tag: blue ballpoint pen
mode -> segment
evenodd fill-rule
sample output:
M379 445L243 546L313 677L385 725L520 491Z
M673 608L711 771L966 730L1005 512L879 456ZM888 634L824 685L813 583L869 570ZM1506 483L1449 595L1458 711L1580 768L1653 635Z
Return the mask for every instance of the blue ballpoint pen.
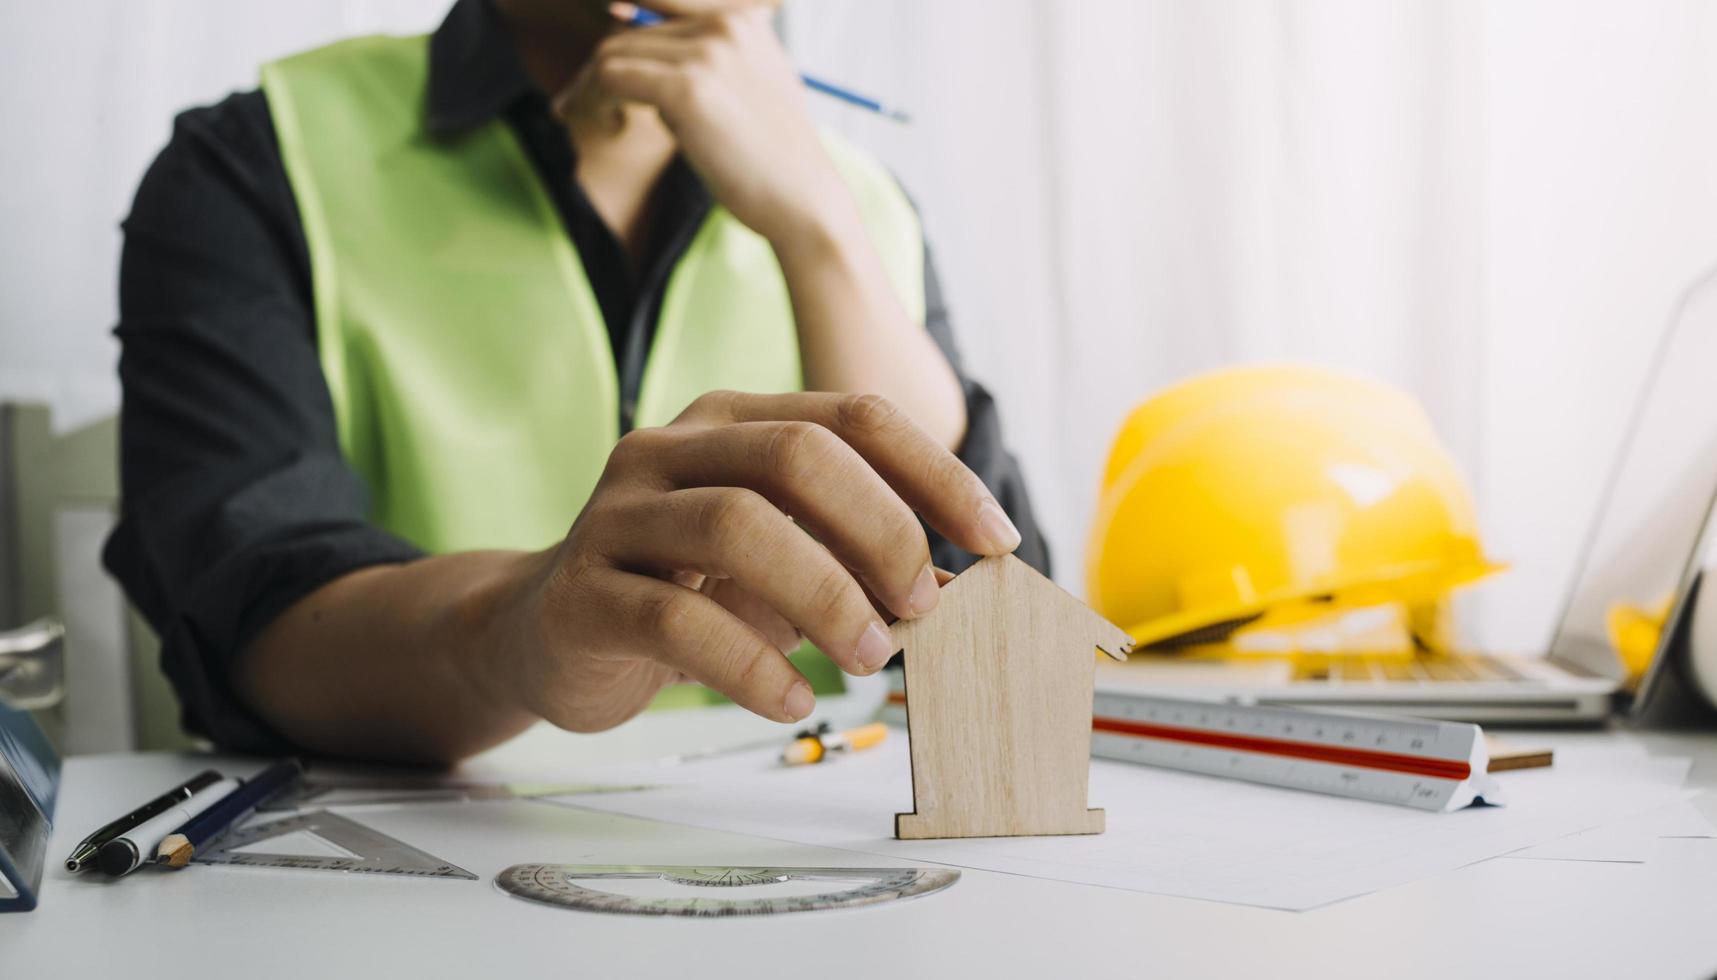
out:
M801 74L800 78L805 86L810 89L901 123L909 123L910 117L904 112L887 106L875 99L862 95L807 74ZM634 5L632 16L625 21L629 26L640 27L653 26L664 22L665 18L658 13Z

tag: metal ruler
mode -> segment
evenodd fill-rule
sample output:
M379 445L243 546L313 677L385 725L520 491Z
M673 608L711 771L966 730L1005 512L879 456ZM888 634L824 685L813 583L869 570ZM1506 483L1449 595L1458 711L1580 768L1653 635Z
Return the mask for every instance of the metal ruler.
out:
M193 857L195 863L452 878L475 880L477 875L357 822L331 812L318 810L265 823L233 829L221 837L212 848ZM349 857L278 854L239 849L298 832L307 833L353 856Z
M1499 803L1497 786L1487 772L1487 752L1480 728L1472 724L1164 698L1135 694L1097 693L1094 700L1092 756L1438 811L1457 809L1477 800Z
M655 788L647 785L519 783L485 783L454 781L433 777L405 776L345 776L320 777L311 773L258 807L258 811L291 811L314 805L342 807L377 804L406 804L485 801L640 791Z
M925 868L794 868L520 864L505 869L494 881L503 892L534 902L581 911L639 915L708 917L779 914L871 905L933 893L952 885L961 876L958 870ZM622 880L654 880L715 891L729 887L780 884L793 881L830 882L845 886L823 893L790 896L739 898L712 896L644 897L607 891L583 883Z

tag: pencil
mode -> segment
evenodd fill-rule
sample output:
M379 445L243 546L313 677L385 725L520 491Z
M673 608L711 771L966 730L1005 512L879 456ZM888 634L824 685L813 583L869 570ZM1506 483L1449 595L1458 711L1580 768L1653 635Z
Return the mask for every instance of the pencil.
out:
M223 778L197 791L187 799L171 806L150 819L103 844L97 854L96 865L106 874L117 877L128 874L142 864L150 853L173 827L193 819L200 813L213 806L238 785L237 780Z
M194 857L197 849L218 838L250 814L258 806L303 775L302 765L295 759L286 759L272 765L166 836L159 844L155 861L173 868L184 868Z
M901 110L890 107L875 99L802 72L800 79L807 88L900 123L910 122L910 116ZM625 24L635 27L647 27L662 24L666 20L662 15L632 3L611 3L610 11Z

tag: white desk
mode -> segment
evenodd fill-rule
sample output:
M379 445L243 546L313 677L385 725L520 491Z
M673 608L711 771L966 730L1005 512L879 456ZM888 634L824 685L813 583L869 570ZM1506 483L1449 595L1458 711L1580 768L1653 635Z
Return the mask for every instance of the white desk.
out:
M481 875L478 882L219 867L140 873L122 881L71 877L54 864L86 831L207 763L205 758L159 755L77 757L68 766L40 909L0 916L0 976L283 977L581 976L839 977L1010 977L1197 976L1691 978L1717 973L1717 841L1665 839L1647 865L1498 859L1308 913L1277 912L971 871L941 895L865 909L754 919L670 920L584 914L530 905L497 892L490 880L506 865L522 862L860 866L888 864L884 859L522 801L367 809L361 820ZM685 749L689 738L731 743L781 731L757 720L716 712L650 716L602 737L536 732L471 764L473 775L541 775L596 760L643 759ZM1547 734L1555 746L1628 738L1657 754L1695 756L1691 785L1717 788L1717 735ZM1698 801L1707 816L1717 816L1717 793Z

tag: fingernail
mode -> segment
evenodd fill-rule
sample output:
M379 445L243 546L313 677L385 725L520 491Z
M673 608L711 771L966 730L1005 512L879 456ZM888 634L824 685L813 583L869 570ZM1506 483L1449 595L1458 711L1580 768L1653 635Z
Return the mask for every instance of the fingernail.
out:
M1022 539L1021 534L998 504L993 501L986 501L980 506L979 519L980 529L992 546L1002 552L1011 552L1018 547Z
M875 671L883 666L893 654L894 650L891 634L878 623L872 622L866 628L857 645L856 652L856 659L861 667L868 671Z
M815 699L811 689L807 683L801 681L792 685L783 702L783 710L790 720L798 721L808 716L812 711L815 705Z
M939 588L932 566L926 565L921 571L914 584L908 597L908 605L913 616L923 616L936 607L939 597Z

